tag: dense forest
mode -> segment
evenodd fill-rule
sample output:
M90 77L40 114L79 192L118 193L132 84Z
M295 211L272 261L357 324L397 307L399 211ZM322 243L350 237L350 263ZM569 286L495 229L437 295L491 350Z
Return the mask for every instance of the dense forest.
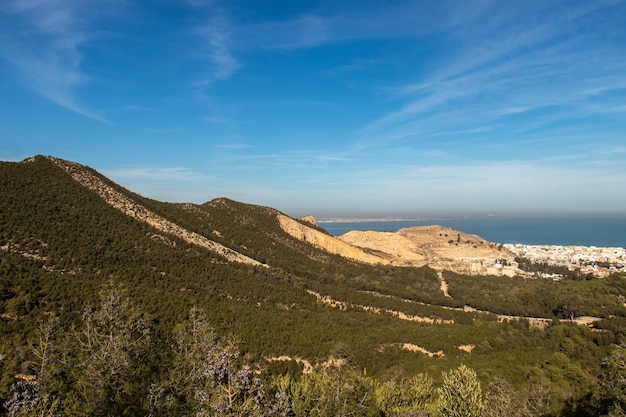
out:
M202 205L165 203L147 199L120 187L89 168L82 168L155 214L267 265L240 264L126 215L72 178L50 158L39 156L25 162L0 164L0 411L11 416L83 415L87 416L282 415L307 416L367 415L378 416L581 416L624 415L626 401L626 277L618 275L605 279L549 281L535 279L464 276L444 271L451 298L441 292L436 271L431 269L364 265L328 253L283 232L278 223L276 210L221 198ZM592 327L574 324L572 318L591 315L597 319ZM542 325L536 325L532 318L543 318Z

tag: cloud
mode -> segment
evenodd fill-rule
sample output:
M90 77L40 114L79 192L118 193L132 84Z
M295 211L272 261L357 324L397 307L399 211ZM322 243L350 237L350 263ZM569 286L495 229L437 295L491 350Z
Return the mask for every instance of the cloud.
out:
M216 145L217 148L230 149L236 150L241 149L247 149L252 147L251 145L243 143L230 143L228 144Z
M264 173L258 175L276 178L276 173L285 170L301 170L305 171L312 170L318 172L335 163L345 163L353 160L350 152L339 152L335 153L314 149L279 149L272 152L259 153L259 148L248 144L233 143L233 144L216 145L217 152L213 155L212 168L221 172L247 172L252 171ZM281 176L284 181L298 181L291 176Z
M153 112L156 110L153 108L141 105L131 104L130 104L122 107L123 108L118 109L118 111L127 112Z
M184 167L165 167L161 168L147 167L135 167L131 168L124 168L102 169L100 170L104 175L113 179L126 181L130 180L135 181L171 181L175 182L188 181L197 181L207 178L204 174L194 171Z
M440 69L429 81L401 86L406 95L427 87L433 89L445 83L453 90L455 83L488 65L498 64L512 53L534 45L548 43L561 35L559 28L585 16L602 7L609 7L613 2L599 3L569 7L567 13L555 13L564 6L549 7L538 1L529 6L504 5L488 0L477 0L464 5L450 0L429 4L413 1L375 5L358 10L344 11L336 13L304 12L283 20L242 23L235 21L227 8L216 1L189 3L206 14L205 22L196 28L196 33L202 38L205 57L212 65L207 75L199 81L198 85L206 85L232 77L244 64L237 56L249 51L267 50L274 51L302 49L373 39L396 39L400 38L422 40L427 43L432 36L447 42L465 42L465 44L450 44L451 49L459 51L460 55L454 56L454 64ZM356 70L381 63L376 59L358 59L351 64L335 68L337 72ZM519 18L520 13L532 21L529 25ZM550 19L541 19L544 12Z
M224 171L214 186L220 193L242 201L273 206L286 212L318 215L322 213L350 213L357 216L367 216L379 213L387 215L496 213L535 212L599 212L605 207L613 211L626 210L626 202L616 191L626 179L626 173L616 173L602 167L589 164L576 169L546 161L517 161L513 160L482 163L472 162L418 164L396 163L367 165L347 164L340 161L323 169L315 168L315 162L289 165L281 168L289 171L290 180L274 182L262 175L234 177Z
M446 22L440 18L446 11L447 6L441 2L425 5L415 2L404 2L392 5L384 4L367 8L362 11L354 11L324 14L320 13L304 13L286 20L263 22L245 25L238 28L237 43L240 48L247 49L285 50L307 48L368 39L382 39L406 37L419 37L442 29Z
M243 27L239 37L242 44L251 49L291 49L306 48L316 46L336 40L333 33L333 19L314 15L303 15L291 20L279 22L268 22L260 23Z
M332 184L323 184L338 205L367 208L372 212L380 211L411 212L451 212L468 213L487 210L507 212L524 211L595 211L599 210L598 201L603 201L603 205L614 210L626 210L626 202L614 192L626 178L626 173L617 173L597 167L587 167L578 169L538 162L514 161L502 161L482 164L468 163L433 165L403 165L373 168L337 175ZM393 200L393 210L385 203Z
M221 7L214 2L195 2L191 4L207 15L203 22L194 29L194 33L201 38L200 50L201 58L210 62L211 66L208 71L196 84L200 86L208 86L217 81L225 80L231 77L241 66L240 62L235 56L232 50L232 36L234 29L231 24L228 13Z
M0 22L4 29L0 31L0 55L14 67L16 74L27 87L56 104L74 112L99 121L106 121L103 117L81 104L76 90L90 80L80 69L83 56L80 48L89 41L89 10L95 2L76 0L7 0L0 8Z
M207 191L215 187L219 177L185 167L161 167L138 166L134 167L100 168L97 170L115 182L141 195L161 201L174 202L188 202L201 203L207 201L208 197Z
M490 15L474 20L459 20L449 46L450 56L438 59L430 65L434 70L415 82L403 84L388 90L401 105L362 128L361 134L366 137L378 137L380 141L396 140L445 131L496 130L502 118L523 114L528 119L540 114L545 124L586 114L585 106L596 95L616 90L623 86L623 75L626 70L626 59L620 51L624 36L605 41L602 36L612 34L618 23L606 24L605 19L595 17L599 9L613 6L614 2L599 2L566 7L567 13L560 13L565 7L561 4L553 7L550 3L534 4L528 8L512 5L496 7L490 10ZM618 112L621 108L617 105L610 108ZM567 112L559 111L567 107Z
M366 71L374 68L382 66L386 64L386 62L380 59L357 59L345 64L334 67L328 68L320 72L321 75L329 76L331 77L343 75L347 73Z

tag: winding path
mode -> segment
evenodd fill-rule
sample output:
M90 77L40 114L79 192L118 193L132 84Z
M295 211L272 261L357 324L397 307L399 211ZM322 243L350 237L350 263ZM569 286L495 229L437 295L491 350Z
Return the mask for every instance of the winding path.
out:
M438 271L437 274L440 281L440 287L445 297L452 298L449 294L448 289L448 284L445 280L443 276L443 272L442 271Z

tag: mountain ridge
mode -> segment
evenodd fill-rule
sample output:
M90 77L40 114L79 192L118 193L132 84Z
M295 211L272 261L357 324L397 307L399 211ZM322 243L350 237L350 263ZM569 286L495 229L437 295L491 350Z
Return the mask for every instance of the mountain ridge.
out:
M312 216L298 221L276 210L276 215L282 229L296 238L310 243L327 251L355 261L369 264L413 266L430 266L440 270L447 269L462 273L471 270L462 259L499 258L514 258L509 251L495 249L495 244L489 243L490 251L477 251L462 242L470 242L470 238L483 244L486 240L474 235L470 235L455 229L438 226L436 231L443 230L462 238L461 247L443 248L443 244L434 245L435 239L423 231L435 230L429 226L401 230L393 234L381 232L359 232L353 231L339 237L333 237L314 228L317 224ZM197 233L188 230L156 214L127 196L115 190L96 175L80 164L51 156L46 156L49 160L69 174L75 181L97 194L108 204L128 216L148 224L161 232L173 234L190 243L204 247L221 255L230 261L267 266L261 262ZM220 201L218 197L213 204ZM448 256L452 252L455 256Z
M178 225L159 216L144 207L106 184L79 164L48 156L50 160L65 171L77 182L94 192L110 205L128 216L143 222L162 232L173 234L190 243L198 245L220 254L230 261L240 262L255 265L262 265L262 263L196 233L186 230Z

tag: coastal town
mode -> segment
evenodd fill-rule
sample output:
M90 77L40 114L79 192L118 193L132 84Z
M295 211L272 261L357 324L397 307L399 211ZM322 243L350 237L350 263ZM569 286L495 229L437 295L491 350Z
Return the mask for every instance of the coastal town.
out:
M530 271L524 270L517 260L522 258L534 264L546 265L552 267L564 267L571 271L579 270L581 276L589 276L603 278L615 273L626 271L626 250L620 247L571 246L545 245L503 244L502 247L512 253L513 257L502 259L464 259L469 265L469 271L470 275L520 276L544 278L558 280L563 278L563 274L552 272Z
M571 270L579 269L583 275L592 275L598 277L606 277L613 273L626 271L626 250L621 247L570 246L548 245L538 245L504 244L504 247L514 253L516 257L525 258L535 263L544 263L553 266L563 266Z

